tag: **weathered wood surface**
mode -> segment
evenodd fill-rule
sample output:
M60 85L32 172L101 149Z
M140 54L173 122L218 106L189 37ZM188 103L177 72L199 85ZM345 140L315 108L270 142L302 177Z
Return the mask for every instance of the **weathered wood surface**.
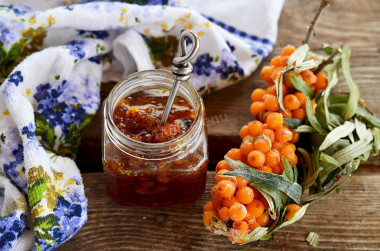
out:
M208 96L204 97L208 118L213 122L208 131L209 135L210 163L211 169L231 147L236 147L240 145L239 133L240 127L252 119L249 109L251 103L250 96L253 89L265 86L259 75L262 66L268 64L271 56L279 54L282 48L288 44L300 45L306 34L306 27L311 20L320 2L313 0L286 0L279 22L278 38L273 54L261 64L258 70L246 79L235 85ZM319 48L322 42L339 44L343 43L352 45L352 57L351 64L353 77L359 86L362 97L376 113L380 114L380 29L379 15L380 11L380 0L334 0L324 14L317 27L317 35L311 43L311 48ZM100 150L101 134L101 117L99 111L90 127L86 132L81 143L78 155L77 162L81 170L85 172L102 171ZM367 172L380 171L380 158L371 158L369 162L358 170ZM113 84L103 84L102 89L102 99L107 96ZM341 85L336 89L347 90L345 86ZM363 168L365 166L371 167L371 169Z
M380 219L377 212L380 207L380 174L354 174L343 187L343 193L334 193L309 208L305 216L298 222L276 232L269 241L252 243L244 246L232 245L225 237L214 235L203 227L202 218L202 206L211 198L210 191L215 182L213 178L215 173L209 171L208 176L206 191L193 205L173 208L143 208L121 207L106 195L103 173L87 173L83 175L86 195L88 199L88 222L74 237L56 250L198 250L229 250L233 249L266 250L287 250L312 249L305 240L308 233L312 231L318 233L320 237L318 248L332 250L372 250L380 248Z

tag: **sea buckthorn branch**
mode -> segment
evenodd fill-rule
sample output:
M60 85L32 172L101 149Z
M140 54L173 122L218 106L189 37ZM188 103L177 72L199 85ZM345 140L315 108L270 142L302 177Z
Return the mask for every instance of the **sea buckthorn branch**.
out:
M329 6L329 1L325 0L322 0L319 8L314 18L311 22L308 28L308 31L305 40L304 39L303 43L306 44L310 43L311 39L314 37L315 33L315 26L316 26L319 19L321 15L325 9L325 8Z
M326 59L322 61L314 71L315 74L319 73L322 69L324 69L325 66L334 62L334 60L335 56L336 56L342 52L340 48L336 48L330 56Z

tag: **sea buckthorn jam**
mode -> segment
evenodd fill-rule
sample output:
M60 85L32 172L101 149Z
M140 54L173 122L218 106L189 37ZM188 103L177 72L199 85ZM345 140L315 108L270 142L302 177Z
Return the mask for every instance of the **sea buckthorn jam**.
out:
M164 206L183 205L192 203L204 192L208 161L207 140L204 118L204 109L202 100L190 84L186 81L182 83L166 124L161 126L160 121L167 99L168 93L173 81L170 72L155 70L153 71L145 71L130 75L116 85L104 103L104 111L103 162L107 192L118 204L128 206Z

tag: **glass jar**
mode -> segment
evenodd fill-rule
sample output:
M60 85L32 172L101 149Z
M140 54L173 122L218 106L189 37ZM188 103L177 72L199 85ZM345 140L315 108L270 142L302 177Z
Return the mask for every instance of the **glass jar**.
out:
M104 132L102 146L103 164L108 195L119 204L127 206L135 205L142 206L169 206L191 204L204 192L208 162L207 139L205 124L205 114L203 100L188 81L182 81L177 95L187 100L196 113L193 123L185 134L170 141L159 143L147 143L136 141L122 133L117 127L113 119L113 114L120 100L131 95L144 96L168 96L170 89L173 84L173 77L171 73L163 70L149 70L132 74L118 83L112 90L103 105L103 128Z

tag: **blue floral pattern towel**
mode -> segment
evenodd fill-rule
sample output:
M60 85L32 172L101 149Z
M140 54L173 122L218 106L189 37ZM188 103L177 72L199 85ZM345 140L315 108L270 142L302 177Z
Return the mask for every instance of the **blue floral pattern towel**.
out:
M282 0L241 0L237 1L217 0L168 1L146 0L120 2L66 1L27 1L28 6L22 5L25 1L4 1L0 7L0 246L0 250L52 250L74 235L87 221L87 202L80 173L74 161L81 136L99 107L101 82L115 80L136 71L158 68L169 69L178 48L177 38L182 30L191 29L199 36L201 48L193 63L192 83L200 93L209 93L233 84L252 73L264 57L270 53L276 38L277 22L282 6Z

